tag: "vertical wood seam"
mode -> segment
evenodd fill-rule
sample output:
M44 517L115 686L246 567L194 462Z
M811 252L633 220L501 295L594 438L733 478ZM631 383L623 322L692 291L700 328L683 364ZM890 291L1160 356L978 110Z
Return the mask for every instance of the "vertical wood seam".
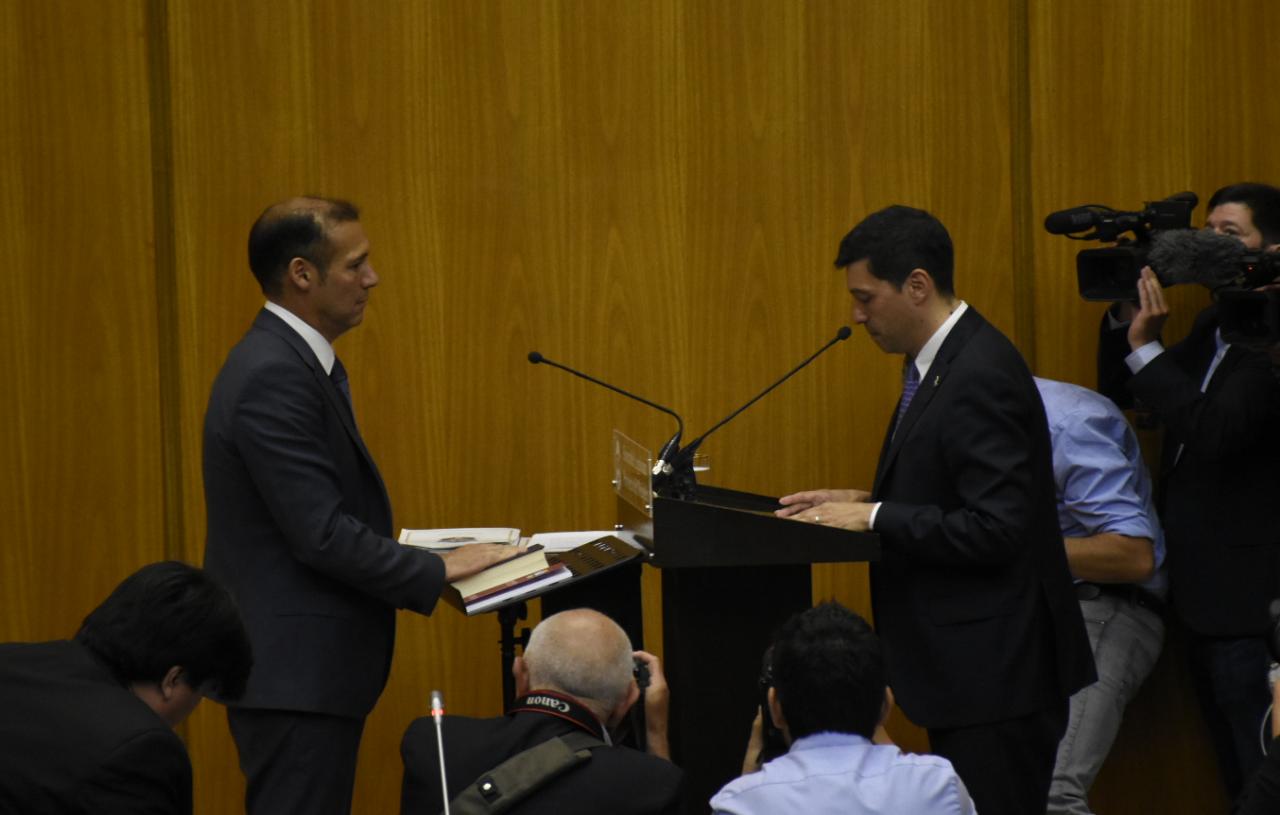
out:
M1037 347L1034 316L1035 306L1035 277L1034 234L1035 222L1031 173L1031 120L1029 39L1029 0L1009 0L1009 22L1010 160L1011 254L1012 264L1011 275L1014 318L1014 340L1033 372L1038 370Z
M183 493L181 372L174 200L172 91L169 64L169 29L168 0L148 0L146 11L152 202L156 307L158 380L164 528L163 550L165 558L184 560L187 554Z

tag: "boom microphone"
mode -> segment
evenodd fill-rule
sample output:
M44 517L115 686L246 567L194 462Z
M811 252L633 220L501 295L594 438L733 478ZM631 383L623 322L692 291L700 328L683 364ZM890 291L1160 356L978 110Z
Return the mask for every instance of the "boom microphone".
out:
M625 396L674 417L678 424L677 432L666 442L659 452L653 473L656 477L660 472L671 473L671 462L679 451L679 444L682 437L684 427L682 418L675 411L644 398L545 357L537 351L533 351L528 354L528 361L533 364L545 364L565 371L576 376Z
M842 326L833 338L806 359L760 393L699 436L679 451L673 464L674 474L674 492L676 498L690 498L696 486L695 478L692 467L694 454L703 441L712 433L741 413L816 359L820 355L837 343L850 338L852 331L849 326Z

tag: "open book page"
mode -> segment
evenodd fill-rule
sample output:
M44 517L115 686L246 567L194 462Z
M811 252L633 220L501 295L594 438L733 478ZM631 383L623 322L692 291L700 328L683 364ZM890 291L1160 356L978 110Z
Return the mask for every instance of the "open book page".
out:
M398 540L402 544L435 551L448 551L469 543L486 543L517 544L520 539L520 530L513 528L453 528L431 529L407 529L402 529Z

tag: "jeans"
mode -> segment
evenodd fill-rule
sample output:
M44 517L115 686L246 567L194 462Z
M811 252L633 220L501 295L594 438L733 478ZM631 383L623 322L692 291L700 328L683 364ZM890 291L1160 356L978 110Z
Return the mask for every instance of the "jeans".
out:
M1119 730L1125 709L1154 667L1163 645L1164 623L1158 614L1121 596L1102 594L1096 598L1080 601L1098 675L1098 681L1082 689L1071 697L1067 730L1059 745L1047 810L1050 814L1089 815L1087 794L1111 748Z

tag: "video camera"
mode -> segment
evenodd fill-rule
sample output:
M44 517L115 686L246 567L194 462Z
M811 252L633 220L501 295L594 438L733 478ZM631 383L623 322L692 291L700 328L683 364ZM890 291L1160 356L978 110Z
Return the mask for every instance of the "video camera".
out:
M1219 305L1219 322L1225 341L1262 348L1280 342L1280 289L1256 291L1259 287L1280 283L1280 253L1263 253L1250 250L1237 239L1205 229L1191 230L1189 221L1197 199L1194 193L1184 192L1147 205L1139 212L1123 212L1094 204L1051 213L1045 220L1046 231L1074 239L1113 242L1117 245L1077 253L1077 278L1082 299L1108 302L1137 300L1136 283L1143 266L1150 266L1163 286L1195 282L1211 290ZM1121 235L1132 231L1132 239Z
M1154 235L1164 230L1189 230L1191 214L1199 199L1193 192L1182 192L1159 201L1147 202L1141 211L1119 211L1103 205L1091 204L1050 213L1045 219L1044 227L1050 234L1063 235L1074 240L1099 241L1116 245L1102 248L1083 250L1077 254L1077 277L1080 294L1085 300L1111 302L1137 299L1136 284L1142 268L1150 264L1149 255ZM1163 285L1171 285L1162 278Z

